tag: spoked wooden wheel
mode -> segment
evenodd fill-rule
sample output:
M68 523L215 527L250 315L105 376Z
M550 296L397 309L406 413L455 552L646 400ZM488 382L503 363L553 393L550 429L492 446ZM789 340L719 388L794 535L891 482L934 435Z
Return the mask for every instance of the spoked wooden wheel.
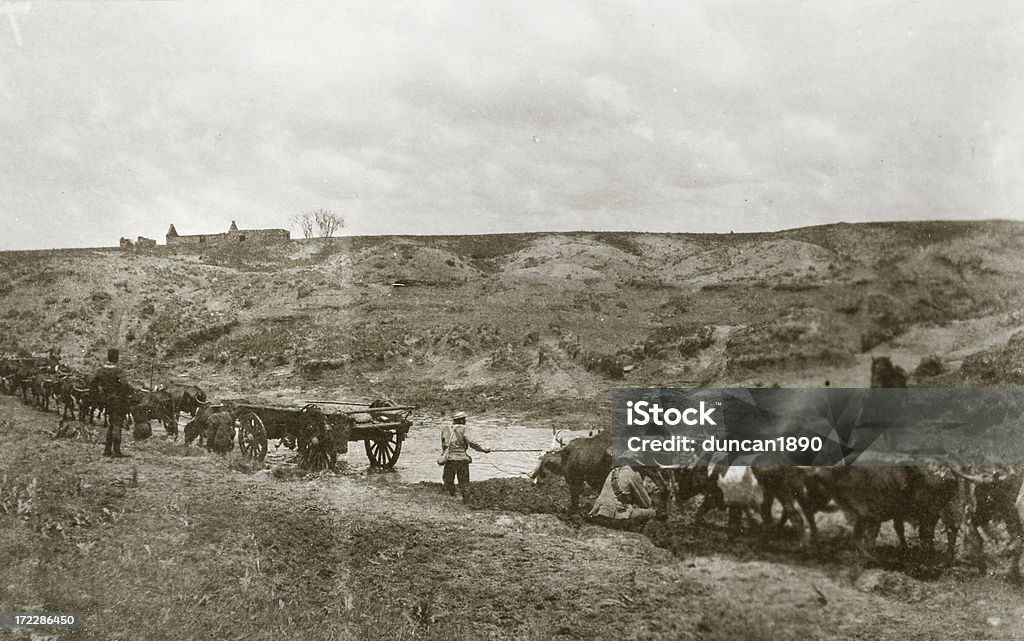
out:
M368 439L364 441L367 456L372 466L388 469L393 468L400 455L402 442L396 432L390 432L377 439ZM394 402L388 399L377 399L368 406L372 409L396 406ZM374 422L391 422L397 420L395 416L384 413L372 413Z
M310 421L306 428L306 433L298 441L300 465L303 469L318 471L325 469L334 469L336 464L337 450L332 429L323 413L317 410L307 412Z
M372 467L373 466L389 469L393 467L398 460L401 450L401 443L397 434L392 432L388 434L383 438L374 440L368 439L364 441L366 453Z
M237 417L239 450L248 458L260 461L264 461L267 451L267 435L266 430L259 416L253 412L247 411Z

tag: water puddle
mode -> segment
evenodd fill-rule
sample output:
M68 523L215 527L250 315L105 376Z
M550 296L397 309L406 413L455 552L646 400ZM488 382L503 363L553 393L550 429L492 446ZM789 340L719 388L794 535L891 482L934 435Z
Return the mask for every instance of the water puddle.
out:
M467 424L467 435L482 446L495 450L520 450L516 451L497 451L487 454L470 450L473 461L470 472L472 480L525 477L536 465L540 452L552 445L552 423L505 417L474 417ZM402 445L402 451L392 471L371 469L362 441L349 442L349 453L339 456L339 466L344 474L367 474L387 482L411 484L427 481L440 482L442 469L436 462L441 453L440 436L442 428L450 423L450 419L434 417L413 416L414 425ZM276 442L272 441L268 444L267 463L274 465L290 462L295 455L285 447L275 448Z

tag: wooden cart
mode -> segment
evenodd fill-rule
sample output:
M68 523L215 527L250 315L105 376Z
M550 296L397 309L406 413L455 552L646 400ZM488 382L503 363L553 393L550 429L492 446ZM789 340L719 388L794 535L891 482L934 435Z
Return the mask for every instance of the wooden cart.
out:
M369 404L362 404L337 401L320 401L299 407L270 405L244 400L230 400L222 402L233 415L237 428L239 449L245 456L262 461L266 457L268 440L276 439L291 449L298 449L300 466L309 469L335 468L337 454L348 452L348 441L363 441L366 454L372 467L392 468L400 456L402 444L412 424L408 417L414 407L397 405L388 400L379 400ZM340 406L360 406L360 408L335 411L323 411L321 404Z

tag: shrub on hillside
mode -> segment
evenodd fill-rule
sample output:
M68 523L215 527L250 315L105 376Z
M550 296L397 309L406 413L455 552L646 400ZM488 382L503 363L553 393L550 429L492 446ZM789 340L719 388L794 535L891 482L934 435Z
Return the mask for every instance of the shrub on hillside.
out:
M804 281L793 281L789 282L778 283L771 288L776 291L783 291L798 292L819 289L823 286L819 283Z
M860 343L861 352L866 352L878 345L894 338L903 332L904 328L900 320L895 315L887 311L876 316L871 327L866 332L862 333Z
M946 370L941 358L936 355L931 355L922 359L912 374L918 378L924 378L936 376L943 374Z
M680 340L678 346L678 350L681 356L688 358L695 356L701 351L709 347L713 344L713 328L709 326L701 326L695 333Z
M674 287L658 277L651 275L643 275L643 276L631 278L625 281L625 287L631 288L637 290L657 290L670 288Z
M1006 345L970 355L964 361L959 373L968 381L993 385L999 384L1024 385L1024 332L1018 332L1012 336Z
M853 351L849 343L851 339L832 322L829 315L817 309L798 309L777 320L734 330L730 335L726 346L729 370L740 375L766 370L800 368L822 364L837 365L849 361Z
M208 325L189 332L174 339L170 344L170 350L175 351L193 348L207 342L211 342L229 333L239 324L238 320L233 319L226 322Z
M300 374L310 377L316 377L327 371L344 370L352 359L343 357L339 358L310 359L304 360L297 363L297 368Z
M659 327L655 328L644 342L642 352L648 356L657 354L663 350L675 349L684 358L691 358L713 344L713 327L707 325L694 327L690 324L678 324Z
M613 379L622 379L624 374L623 365L617 358L610 356L587 353L581 360L583 365L586 370Z
M528 361L532 361L532 358L526 358L523 352L517 349L510 343L501 348L495 350L488 359L487 364L490 369L501 371L525 371Z

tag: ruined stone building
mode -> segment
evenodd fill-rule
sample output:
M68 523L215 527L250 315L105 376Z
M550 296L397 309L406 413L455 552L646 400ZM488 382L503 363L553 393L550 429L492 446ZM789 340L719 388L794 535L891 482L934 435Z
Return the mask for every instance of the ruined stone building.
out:
M172 222L165 237L166 245L170 246L177 245L197 245L230 242L236 243L241 242L270 243L285 242L290 240L290 231L283 229L239 229L234 220L226 233L203 234L197 235L179 235Z
M147 249L156 248L157 244L156 240L140 236L138 236L136 242L124 237L120 238L119 244L121 248L128 249Z

